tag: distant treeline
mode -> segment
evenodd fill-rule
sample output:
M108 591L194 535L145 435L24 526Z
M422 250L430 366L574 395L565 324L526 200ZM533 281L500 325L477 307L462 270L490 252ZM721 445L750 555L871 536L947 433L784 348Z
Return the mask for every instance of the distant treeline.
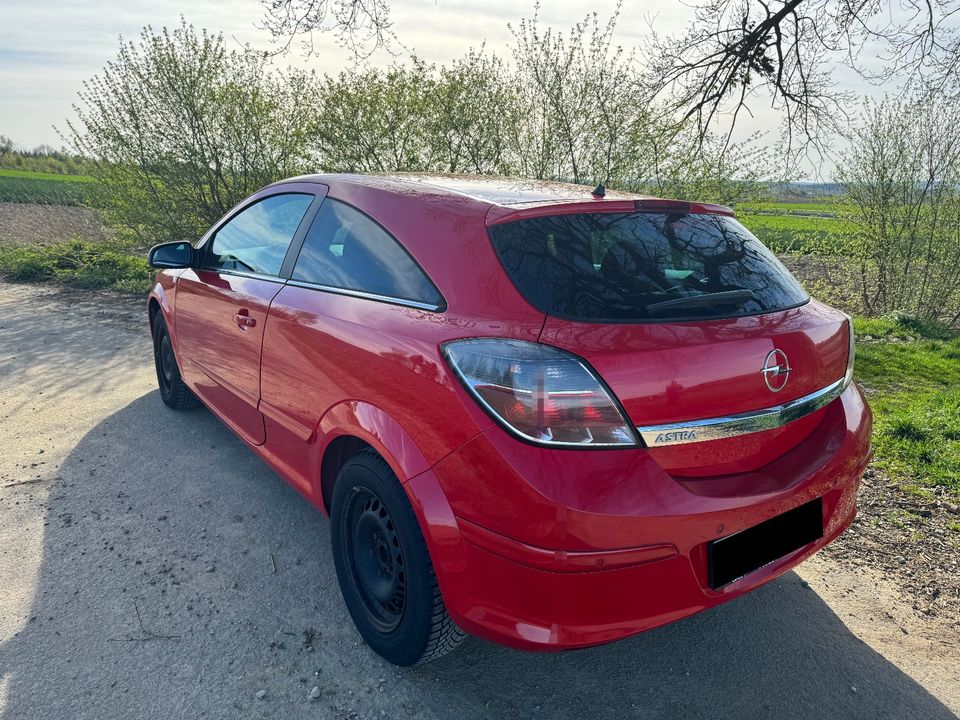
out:
M56 149L48 145L40 145L30 149L18 145L10 138L4 135L0 135L0 169L15 170L38 173L48 173L60 175L87 175L91 168L91 163L79 155L62 148Z

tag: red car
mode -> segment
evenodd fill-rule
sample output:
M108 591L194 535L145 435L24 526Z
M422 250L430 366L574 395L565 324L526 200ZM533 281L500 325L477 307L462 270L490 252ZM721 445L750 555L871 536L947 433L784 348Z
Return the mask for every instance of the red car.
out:
M332 552L345 603L366 643L393 664L408 665L436 658L456 646L468 633L523 650L561 650L609 642L673 621L738 596L784 573L837 537L853 521L858 484L870 454L871 413L852 379L854 344L849 317L810 298L780 262L722 206L649 198L540 182L453 177L316 175L274 183L242 202L195 243L160 244L150 251L150 263L161 270L148 300L161 398L175 410L204 404L331 521Z

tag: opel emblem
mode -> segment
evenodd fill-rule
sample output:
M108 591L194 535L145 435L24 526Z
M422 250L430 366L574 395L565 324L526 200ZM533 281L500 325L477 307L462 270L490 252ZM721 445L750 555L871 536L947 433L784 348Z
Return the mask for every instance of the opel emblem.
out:
M791 369L786 355L781 349L773 349L766 356L761 373L768 388L773 392L778 392L784 388L787 383Z

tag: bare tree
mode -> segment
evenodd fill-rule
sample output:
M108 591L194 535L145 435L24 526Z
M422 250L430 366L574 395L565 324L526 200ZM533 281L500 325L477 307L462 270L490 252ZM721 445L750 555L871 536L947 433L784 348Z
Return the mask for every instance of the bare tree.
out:
M287 50L297 37L302 40L304 50L309 54L314 51L314 32L333 32L340 44L349 49L355 57L365 58L381 47L385 47L393 36L388 3L384 0L260 0L266 11L264 26L279 44L282 51Z
M698 134L689 123L677 123L670 108L664 102L651 103L646 96L642 73L633 54L613 42L620 5L605 21L592 12L565 33L541 26L537 6L533 16L512 27L514 66L510 77L500 82L516 88L517 120L507 127L517 169L523 176L567 180L587 184L603 183L613 187L670 196L683 196L731 202L753 192L769 165L751 140L733 143L710 133Z
M846 66L868 81L879 82L922 76L933 83L947 82L956 74L960 60L960 0L708 0L700 6L685 33L672 37L654 36L646 51L649 62L649 87L652 97L665 98L684 120L694 120L702 137L723 122L729 135L743 112L749 112L757 100L770 102L785 115L785 149L788 153L807 152L822 153L830 136L847 123L848 96L838 90L832 70Z
M513 83L520 91L519 98L523 106L513 141L524 150L520 153L522 174L534 177L558 177L580 182L606 182L622 176L630 160L631 145L624 140L639 127L650 128L650 114L641 94L633 55L612 42L620 11L619 4L605 22L594 12L564 33L540 25L538 2L532 17L510 27L514 41L511 48L515 67Z

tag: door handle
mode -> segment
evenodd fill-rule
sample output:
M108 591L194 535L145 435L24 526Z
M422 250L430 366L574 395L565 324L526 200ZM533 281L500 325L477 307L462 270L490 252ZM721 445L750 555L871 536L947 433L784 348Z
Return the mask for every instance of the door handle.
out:
M249 311L245 309L242 309L233 315L234 320L241 330L245 330L256 326L256 319L249 316Z

